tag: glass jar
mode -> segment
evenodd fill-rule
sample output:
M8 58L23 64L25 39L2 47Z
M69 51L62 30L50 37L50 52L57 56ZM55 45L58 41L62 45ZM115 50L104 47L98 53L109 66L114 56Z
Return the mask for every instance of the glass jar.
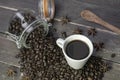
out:
M17 11L18 12L15 12L14 16L11 18L9 27L7 32L2 33L8 39L15 42L17 46L19 49L23 47L28 48L30 48L30 45L27 44L27 41L28 37L30 34L31 33L37 28L39 27L45 31L42 31L42 36L44 36L44 37L48 34L49 30L49 26L52 26L52 24L48 22L52 19L53 19L55 10L54 0L40 0L39 5L39 12L40 16L39 17L35 15L35 11L26 9Z

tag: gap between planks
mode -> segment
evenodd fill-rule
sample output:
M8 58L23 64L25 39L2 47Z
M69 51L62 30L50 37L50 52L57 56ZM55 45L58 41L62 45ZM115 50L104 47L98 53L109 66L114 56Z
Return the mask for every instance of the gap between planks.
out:
M79 2L86 4L91 4L95 6L100 6L102 8L113 9L117 9L110 6L105 6L107 5L102 6L94 3L89 3L82 1ZM80 0L76 0L76 3L79 1ZM117 10L119 10L118 7ZM75 1L75 0L71 0L74 1Z
M20 66L12 64L2 61L0 61L0 63L5 64L10 66L14 66L15 67L20 68Z

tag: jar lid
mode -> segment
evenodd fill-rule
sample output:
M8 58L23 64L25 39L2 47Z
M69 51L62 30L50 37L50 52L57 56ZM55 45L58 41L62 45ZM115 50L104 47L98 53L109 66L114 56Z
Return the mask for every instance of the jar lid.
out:
M44 19L47 19L48 21L54 18L55 10L55 4L54 0L40 0L38 7L39 11L40 17Z

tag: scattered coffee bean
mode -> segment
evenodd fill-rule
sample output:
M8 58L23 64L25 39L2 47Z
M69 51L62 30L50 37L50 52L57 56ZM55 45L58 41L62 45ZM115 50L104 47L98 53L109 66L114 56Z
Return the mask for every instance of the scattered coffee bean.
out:
M113 53L112 55L111 53L111 58L117 57L115 56L117 55Z
M63 32L61 33L63 38L66 38L67 37L67 33L65 32Z
M97 43L93 43L93 45L96 50L97 51L102 50L100 49L104 48L104 43L103 42L99 42Z

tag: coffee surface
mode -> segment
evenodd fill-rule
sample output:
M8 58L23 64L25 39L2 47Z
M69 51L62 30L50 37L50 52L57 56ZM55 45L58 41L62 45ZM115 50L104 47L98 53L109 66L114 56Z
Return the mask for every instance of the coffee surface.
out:
M68 44L66 48L66 54L73 59L78 60L83 59L87 57L89 53L89 49L86 43L83 42L78 40L74 40L76 41L73 41L69 43Z

